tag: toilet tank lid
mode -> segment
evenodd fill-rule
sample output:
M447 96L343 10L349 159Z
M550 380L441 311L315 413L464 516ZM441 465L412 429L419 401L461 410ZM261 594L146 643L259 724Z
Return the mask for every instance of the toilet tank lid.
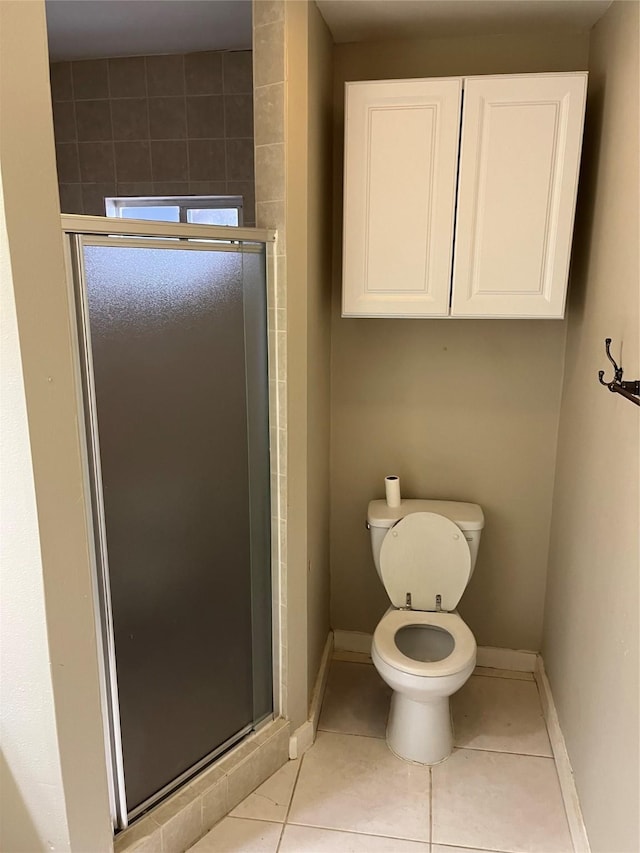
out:
M389 528L410 513L421 512L427 512L439 514L454 522L462 530L481 530L484 526L484 517L482 509L479 505L471 503L441 500L402 499L400 507L396 508L389 507L384 499L369 502L367 520L370 526L375 527Z

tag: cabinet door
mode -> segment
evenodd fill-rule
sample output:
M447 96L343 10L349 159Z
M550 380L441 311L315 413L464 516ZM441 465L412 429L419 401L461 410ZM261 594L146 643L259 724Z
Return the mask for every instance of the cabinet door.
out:
M465 79L453 284L452 315L476 317L562 317L564 312L579 167L586 89L586 73L472 78Z
M444 316L448 315L461 95L461 79L431 79L348 83L346 89L343 274L343 317L409 317Z

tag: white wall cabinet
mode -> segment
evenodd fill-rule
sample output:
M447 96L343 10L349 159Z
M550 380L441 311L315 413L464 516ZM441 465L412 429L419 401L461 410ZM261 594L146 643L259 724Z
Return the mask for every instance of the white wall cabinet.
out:
M586 72L347 83L345 125L345 181L343 265L343 317L409 317L560 318L564 314L586 95Z
M347 84L345 190L345 235L343 257L344 314L351 316L444 316L448 315L451 274L451 247L453 235L462 79L402 80Z

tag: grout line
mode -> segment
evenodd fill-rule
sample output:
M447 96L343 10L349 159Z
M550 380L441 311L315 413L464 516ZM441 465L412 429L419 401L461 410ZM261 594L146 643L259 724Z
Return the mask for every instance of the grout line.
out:
M281 826L282 830L275 853L279 852L284 830L287 825L299 827L305 829L310 828L330 832L342 833L375 838L399 840L417 843L436 843L413 838L409 839L403 836L385 835L358 830L299 823L284 823L266 818L258 818L247 816L238 816L229 814L222 817L203 837L204 837L226 819L235 820L246 820L261 823L268 823ZM462 847L457 844L436 842L447 848L464 851L469 851L469 847ZM487 853L510 853L510 851L499 851L492 848L483 848L476 845L477 849ZM430 825L430 835L433 833Z
M148 78L147 56L144 56L144 94L146 114L147 141L149 149L150 182L152 185L152 194L155 194L155 187L154 160L152 151L153 147L151 143L149 91Z
M500 675L492 673L477 672L473 672L471 677L484 677L488 678L522 682L527 683L531 683L535 682L535 678L522 677L511 675ZM517 673L521 671L513 671Z
M199 811L200 834L196 841L192 842L186 852L187 853L189 849L199 842L209 831L204 829L204 797L202 793L196 796L193 800L193 802L199 802L199 806L198 813ZM162 829L160 835L160 840L162 844ZM115 853L115 847L113 852Z
M78 172L78 181L80 188L80 206L84 215L84 203L83 186L80 159L80 152L78 136L76 98L74 78L73 67L73 62L69 62L69 69L71 92L71 100L73 108L73 125L75 137L73 141L75 148L75 155ZM55 133L54 135L54 145L55 143ZM56 173L57 171L57 162L56 164ZM60 180L57 175L58 182Z
M450 848L453 850L459 850L463 853L469 853L470 848L451 843L450 842L444 843L437 842L438 845L443 847L448 850ZM513 853L513 851L499 851L492 848L484 848L476 845L476 849L485 853Z
M316 824L306 824L293 822L287 825L305 828L320 829L324 831L330 831L374 838L389 839L401 841L425 844L429 844L429 842L419 838L393 835L382 835L362 830L347 829ZM486 853L493 853L493 851L486 851Z
M338 731L334 730L322 729L319 726L317 730L327 734L334 734L342 736L354 737L358 737L370 739L378 741L385 741L385 735L380 736L363 734L350 732Z
M263 823L269 823L281 826L283 826L282 821L275 820L270 818L256 817L244 815L233 815L230 813L223 816L214 826L214 828L227 818L233 820L246 820ZM248 794L246 800L253 794Z
M283 837L286 824L282 822L275 853L279 853Z
M224 141L227 137L217 136L197 137L177 137L157 138L143 137L121 140L122 139L114 140L113 136L110 138L87 140L70 140L58 144L70 144L76 141L80 144L106 143L114 141L123 142L146 142L150 141L165 142L179 142L184 143L186 141ZM252 137L228 137L229 141L237 141L250 140ZM232 182L236 182L252 183L248 178L243 179L233 179ZM176 181L182 179L172 179Z
M188 97L187 92L185 55L183 53L182 60L183 94L184 110L185 147L186 163L186 174L187 194L190 194L191 175L190 152L190 134L188 116Z
M504 754L507 755L516 755L524 757L532 757L553 760L553 755L542 755L537 753L523 752L518 752L510 750L491 748L474 747L462 745L454 743L454 749ZM318 731L324 734L364 738L380 741L384 741L386 736L380 736L349 732L326 729L319 727ZM421 765L431 767L436 765Z
M110 123L111 138L110 139L113 162L113 192L116 197L118 194L118 173L116 151L116 143L114 130L111 92L110 69L109 61L107 59L107 81L108 107ZM106 209L100 214L106 216ZM104 197L103 197L102 202L104 208ZM84 209L84 201L83 206Z
M301 757L299 766L296 775L293 786L291 795L285 817L284 823L286 824L288 821L292 803L295 794L301 771L304 759L307 753L305 752Z
M254 90L265 89L270 88L276 86L283 86L285 81L276 81L274 82L261 84L260 86L256 86ZM242 92L236 94L250 94Z
M266 148L270 148L280 146L284 148L285 144L284 142L273 142L269 143L264 143L254 146L255 150ZM250 137L236 137L238 138L244 138L249 139Z
M431 849L433 842L433 787L434 783L433 776L433 767L429 765L429 844Z
M279 853L285 828L287 825L292 803L294 797L303 763L306 753L303 754L300 759L300 763L297 771L292 789L291 795L282 826L282 829L276 850L276 853Z
M229 180L228 169L227 136L227 89L225 69L226 69L225 57L223 55L221 59L222 69L222 123L224 144L223 148L224 168L225 193L228 193L227 184Z
M454 749L459 750L463 750L483 752L487 752L496 754L511 755L526 757L531 757L545 759L554 761L553 755L541 755L536 753L516 752L512 751L486 748L464 746L460 746L454 743Z

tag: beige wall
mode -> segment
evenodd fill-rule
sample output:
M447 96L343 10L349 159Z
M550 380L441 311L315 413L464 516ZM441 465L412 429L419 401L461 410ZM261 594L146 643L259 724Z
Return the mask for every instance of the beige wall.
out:
M476 572L459 608L480 644L538 650L540 646L565 335L565 321L383 320L341 319L340 314L343 100L343 84L347 80L399 77L580 70L587 65L588 35L551 33L528 36L501 36L340 45L335 48L335 165L334 300L332 330L331 524L331 619L333 628L371 632L387 606L388 600L374 572L365 520L368 500L384 496L383 477L391 472L400 475L404 495L477 501L485 510L486 522Z
M297 611L302 642L289 637L289 658L295 667L290 672L290 687L294 687L294 672L305 672L305 720L322 650L329 630L328 606L329 394L329 300L330 268L326 241L330 222L330 199L325 192L330 178L331 141L330 136L331 72L329 35L314 3L285 3L285 29L287 88L285 118L286 227L287 409L288 456L287 471L287 536L288 608ZM295 666L295 659L304 656Z
M638 297L638 186L638 102L638 4L617 1L592 31L589 61L590 76L584 162L579 206L559 438L544 635L543 654L573 768L592 853L629 853L640 849L638 821L639 700L639 540L639 432L638 408L618 395L613 395L597 384L597 370L605 368L608 380L613 375L604 354L604 337L612 337L612 354L625 368L625 378L635 379L640 375Z
M333 45L331 36L315 4L309 3L308 118L309 133L307 179L308 189L307 212L308 232L307 255L307 483L308 571L307 599L308 661L308 690L312 691L329 629L329 444L330 422L331 246L332 206L331 202Z
M11 591L27 596L30 583L39 599L24 601L22 636L32 633L35 644L26 657L34 680L25 685L26 671L9 669L9 684L3 683L3 698L28 700L40 691L42 727L36 740L31 738L37 707L11 719L9 760L24 805L20 812L2 815L10 824L12 850L61 849L107 851L112 847L98 683L98 670L84 491L77 419L78 411L60 224L48 66L44 2L2 2L0 37L0 163L8 252L19 339L28 426L19 422L22 453L29 442L38 526L37 535L31 510L24 533L23 562L10 555ZM26 487L24 463L2 487L11 494ZM21 635L12 633L8 652L14 652ZM2 614L8 614L10 631L14 602ZM51 690L55 712L55 730L51 715ZM34 834L38 835L41 847L33 848ZM60 798L60 773L65 799Z
M285 162L287 246L286 261L287 373L287 607L292 630L288 638L290 711L294 728L306 720L308 711L308 683L311 678L308 668L308 603L307 580L308 563L307 472L307 241L307 149L308 145L307 102L308 7L306 3L285 3L285 47L287 83L285 109Z
M276 248L275 341L271 363L277 365L277 444L280 463L278 482L278 548L282 587L283 646L280 651L284 688L284 707L295 728L307 720L309 699L328 632L328 545L330 254L327 250L331 210L329 194L331 145L331 40L314 2L254 2L254 41L256 204L258 226L278 229Z
M252 51L211 51L198 53L114 58L52 63L50 68L61 208L66 213L105 215L104 198L111 196L242 194L244 201L244 225L255 225L253 134Z
M44 850L46 841L56 850L70 849L57 738L52 680L48 665L49 651L45 615L45 601L31 458L10 257L4 217L4 202L0 183L0 362L2 366L0 422L1 443L0 488L0 586L2 593L2 616L0 620L0 655L2 755L0 759L0 785L4 818L0 824L0 849L14 853Z

